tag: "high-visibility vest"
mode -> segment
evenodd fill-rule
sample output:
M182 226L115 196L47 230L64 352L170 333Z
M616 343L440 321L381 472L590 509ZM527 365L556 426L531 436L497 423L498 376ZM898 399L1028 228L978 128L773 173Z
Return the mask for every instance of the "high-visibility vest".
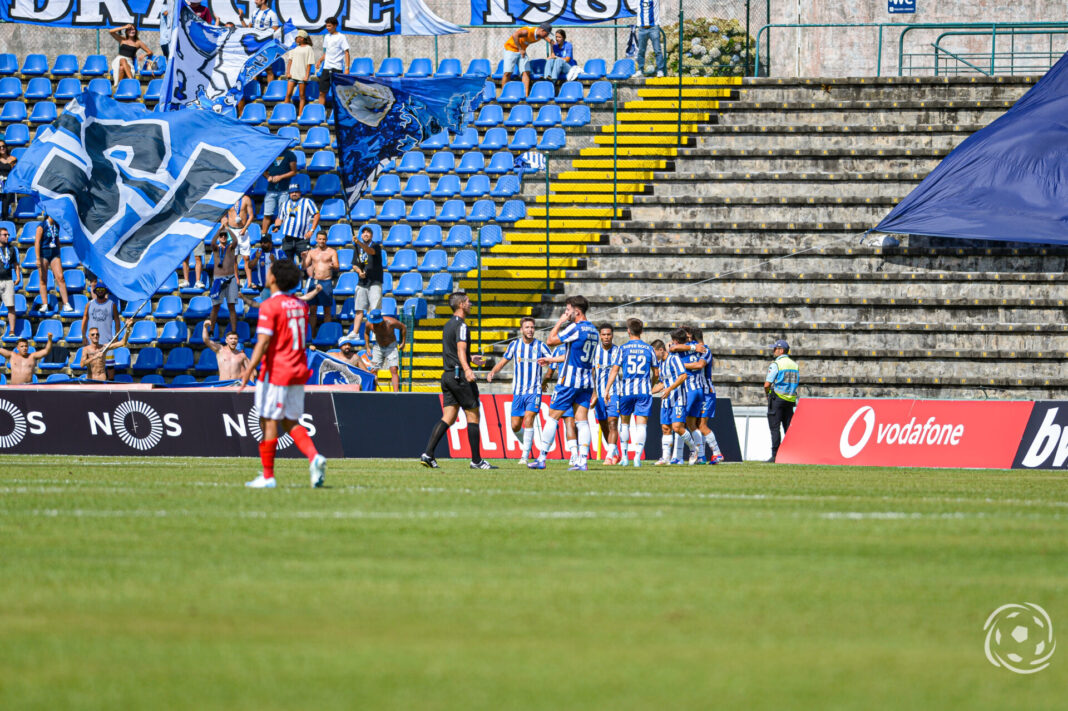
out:
M784 354L776 358L774 362L778 369L772 387L772 392L782 399L789 402L796 402L798 398L797 393L799 382L799 369L797 363L791 359L788 355Z

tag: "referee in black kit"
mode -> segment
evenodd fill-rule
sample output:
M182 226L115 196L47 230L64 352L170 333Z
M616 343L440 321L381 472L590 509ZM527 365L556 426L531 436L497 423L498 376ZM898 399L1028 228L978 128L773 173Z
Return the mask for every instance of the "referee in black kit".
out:
M464 409L468 425L467 433L471 454L470 468L488 470L499 468L482 459L480 451L479 394L475 377L469 361L469 344L468 327L464 320L471 310L471 303L467 293L455 292L449 296L449 305L454 315L443 328L443 353L444 371L441 378L441 387L443 395L443 408L442 419L435 425L421 459L422 465L429 468L439 468L434 453L439 442L456 419L460 408Z

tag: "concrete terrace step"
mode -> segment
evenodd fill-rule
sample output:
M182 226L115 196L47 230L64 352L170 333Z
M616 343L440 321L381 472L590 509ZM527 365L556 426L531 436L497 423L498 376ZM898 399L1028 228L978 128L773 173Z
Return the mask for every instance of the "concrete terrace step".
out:
M848 100L860 100L873 98L934 99L940 98L979 97L998 99L1014 99L1026 92L1041 76L1034 76L884 77L808 78L746 78L739 93L743 98L756 96L782 100L798 100L824 98Z

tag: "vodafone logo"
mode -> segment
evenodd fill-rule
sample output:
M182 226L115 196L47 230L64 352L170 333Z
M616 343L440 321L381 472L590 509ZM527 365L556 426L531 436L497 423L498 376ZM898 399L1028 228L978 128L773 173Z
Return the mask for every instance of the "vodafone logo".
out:
M877 424L875 408L867 405L856 410L847 421L840 434L839 447L841 456L846 459L852 459L862 452L874 436L876 445L922 446L957 446L960 442L965 430L964 424L944 424L937 422L936 417L932 416L925 421L919 421L913 416L908 422ZM858 437L855 433L863 427Z
M848 420L841 433L839 444L841 455L846 459L851 459L860 453L866 445L875 429L876 422L874 409L870 406L864 406L856 411ZM862 417L864 421L864 432L855 444L850 442L850 435L857 422Z

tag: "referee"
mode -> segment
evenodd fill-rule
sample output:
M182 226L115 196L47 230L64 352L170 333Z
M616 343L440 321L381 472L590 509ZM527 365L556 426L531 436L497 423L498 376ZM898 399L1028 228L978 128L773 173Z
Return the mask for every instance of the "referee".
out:
M466 293L457 292L450 295L449 305L454 315L443 328L443 358L444 370L441 380L441 388L443 395L443 408L442 419L435 425L421 459L423 466L430 468L439 468L434 453L439 442L456 419L460 408L464 409L468 425L467 433L471 454L470 468L487 470L498 469L483 459L480 452L479 395L475 377L469 362L469 352L468 327L464 320L471 310L471 302Z

